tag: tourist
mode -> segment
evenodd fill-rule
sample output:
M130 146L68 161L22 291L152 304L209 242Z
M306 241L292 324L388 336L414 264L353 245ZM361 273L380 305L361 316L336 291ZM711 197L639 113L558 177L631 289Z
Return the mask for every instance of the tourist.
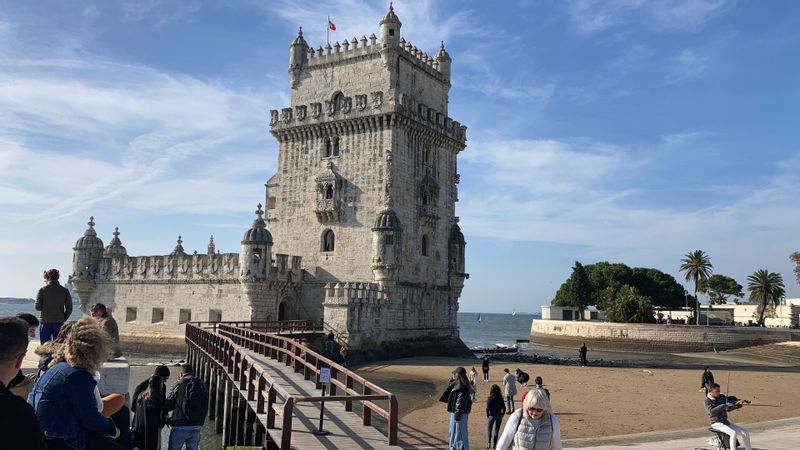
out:
M340 349L340 355L342 359L342 365L343 367L347 367L347 359L348 349L346 345L342 345Z
M449 393L447 397L447 410L450 414L449 433L449 450L469 450L468 418L472 405L472 388L467 376L466 370L462 367L457 367L452 374L452 380L449 388Z
M710 390L710 386L715 382L714 376L710 369L710 367L706 366L702 374L701 379L701 386L699 391L706 393Z
M506 407L499 387L497 384L493 384L490 389L490 391L486 406L486 412L488 421L487 426L487 449L496 447L498 440L499 431L503 416L506 414Z
M504 368L504 372L505 374L503 379L504 393L507 406L508 415L514 410L514 397L517 393L516 384L516 378L510 373L508 368Z
M543 390L546 394L549 401L550 398L550 394L549 390L543 387L543 380L541 376L536 376L534 380L535 386L535 388Z
M720 394L720 386L716 383L711 383L708 387L708 392L704 401L704 405L710 419L712 429L725 433L730 437L730 449L735 450L737 447L737 435L741 438L744 443L746 450L752 450L748 431L736 425L729 421L727 412L733 410L741 408L745 401L740 399L733 405L725 403L718 404L717 398Z
M517 382L526 387L530 377L527 373L518 368L517 368L515 372L516 374L516 378Z
M514 412L507 422L496 447L499 450L506 450L510 449L519 450L562 450L561 433L559 420L552 412L551 405L545 392L539 389L532 389L525 397L522 408Z
M35 380L35 374L24 375L21 369L19 370L15 377L5 386L13 393L26 400L33 387ZM28 313L20 313L15 316L24 321L27 326L27 335L29 339L35 338L35 333L40 324L39 320L32 314Z
M116 321L107 309L105 305L101 303L96 303L91 309L91 316L97 319L102 329L107 332L112 340L112 351L111 355L112 359L119 357L122 355L120 344L119 329Z
M132 411L135 412L136 401L140 393L147 389L150 381L149 377L137 385L132 396L131 397ZM153 376L157 376L162 378L162 381L166 384L171 374L169 368L164 365L158 365L154 371ZM166 399L166 391L164 391L164 396Z
M204 383L201 379L194 376L194 368L189 364L183 364L181 368L180 377L173 387L164 404L164 410L173 412L167 423L172 427L169 438L168 450L180 450L186 444L186 450L198 450L201 430L205 420L208 404L208 391Z
M37 380L47 370L61 359L63 359L63 346L72 328L76 322L72 321L64 324L60 329L58 334L54 339L39 346L35 349L35 353L40 356L38 367L39 370L35 378Z
M161 430L165 424L164 406L166 397L165 377L155 374L145 381L148 385L136 396L131 408L135 413L132 427L134 441L139 450L161 450Z
M484 356L482 364L483 379L484 383L489 381L489 373L490 367L489 358L488 356Z
M333 332L331 332L333 331L329 332L326 338L325 345L327 353L331 356L335 355L334 354L335 342L335 338Z
M111 450L125 448L114 441L120 435L120 431L111 419L104 416L101 412L107 406L98 400L97 385L94 375L109 355L111 343L109 337L92 318L85 317L75 322L68 334L64 343L53 355L54 364L40 377L27 401L33 405L40 423L44 431L49 450L61 449ZM112 414L121 407L124 401L116 398L113 408L109 407L108 415Z
M41 324L40 333L40 342L43 344L51 340L57 336L61 326L69 318L72 313L72 299L68 290L62 286L58 282L60 275L58 269L50 269L44 272L44 279L47 284L39 290L36 298L35 307L36 311L41 311L40 320Z
M477 392L476 394L477 386L477 372L474 366L473 366L469 374L469 381L472 387L472 400L473 402L477 401Z
M6 387L15 376L19 373L29 342L26 323L18 318L7 317L0 319L0 448L6 449L47 450L43 434L33 409L23 399L13 393Z
M582 366L586 366L588 365L587 354L588 350L586 346L585 341L579 349L580 361L580 365Z

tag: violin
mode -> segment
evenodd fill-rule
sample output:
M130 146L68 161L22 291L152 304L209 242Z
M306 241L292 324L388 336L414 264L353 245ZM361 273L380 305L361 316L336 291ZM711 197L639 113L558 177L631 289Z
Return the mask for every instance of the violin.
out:
M740 408L744 405L753 403L749 400L739 399L735 396L728 396L721 394L716 397L717 405L725 404L732 408Z

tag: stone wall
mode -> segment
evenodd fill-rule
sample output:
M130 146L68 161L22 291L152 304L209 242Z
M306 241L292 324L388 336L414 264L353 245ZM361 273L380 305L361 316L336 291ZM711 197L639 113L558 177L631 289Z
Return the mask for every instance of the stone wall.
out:
M590 349L616 351L649 352L691 352L716 351L788 341L792 338L787 330L741 327L711 327L683 325L643 324L630 324L578 321L533 320L531 328L531 343L563 347L578 348L584 341Z

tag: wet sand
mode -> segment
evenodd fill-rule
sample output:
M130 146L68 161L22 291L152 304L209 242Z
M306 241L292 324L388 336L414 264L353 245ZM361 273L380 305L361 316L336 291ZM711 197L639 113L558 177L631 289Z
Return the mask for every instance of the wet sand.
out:
M439 448L446 445L449 416L445 405L437 401L454 366L474 367L479 372L478 399L469 420L471 448L486 448L485 402L491 384L502 385L503 367L513 371L518 367L530 374L531 378L541 375L552 396L552 405L561 423L563 439L621 435L641 432L688 429L707 426L708 418L703 407L703 394L699 392L701 369L588 367L492 362L489 383L483 383L479 360L471 359L449 359L426 357L397 360L387 364L367 364L356 370L364 377L395 393L399 399L401 416L400 437L405 445ZM800 372L791 368L737 367L732 370L715 369L711 367L724 392L730 373L730 394L753 401L753 405L730 413L731 420L741 424L800 416Z

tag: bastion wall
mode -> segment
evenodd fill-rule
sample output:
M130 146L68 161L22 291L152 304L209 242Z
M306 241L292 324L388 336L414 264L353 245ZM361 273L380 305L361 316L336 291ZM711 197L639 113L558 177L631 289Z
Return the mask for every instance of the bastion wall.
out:
M578 348L584 341L589 349L613 351L650 352L695 352L716 351L782 342L791 340L791 334L788 330L744 327L712 327L684 325L608 323L603 322L543 320L532 320L530 341L536 344Z

